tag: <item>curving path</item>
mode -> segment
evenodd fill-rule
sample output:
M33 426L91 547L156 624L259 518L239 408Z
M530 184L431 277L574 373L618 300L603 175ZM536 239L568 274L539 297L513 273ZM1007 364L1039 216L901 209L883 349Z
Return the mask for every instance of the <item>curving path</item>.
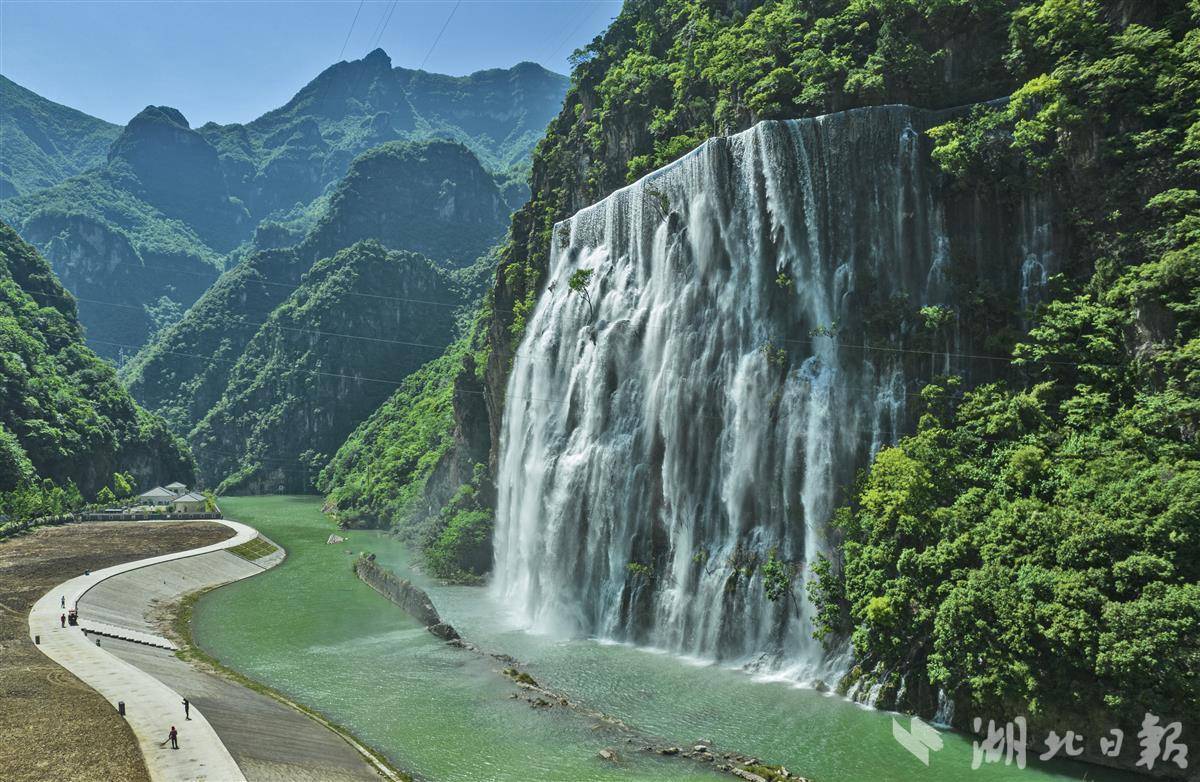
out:
M234 536L217 544L118 565L74 578L54 588L35 603L29 615L30 637L41 639L38 648L116 706L121 701L125 703L127 721L134 732L151 778L156 782L196 781L221 782L245 782L246 777L216 732L198 708L191 709L191 720L184 723L180 713L181 695L156 678L110 653L85 636L83 627L60 627L60 616L65 612L59 601L65 596L68 611L90 590L113 576L160 563L183 559L230 548L254 539L259 533L253 528L235 521L217 521L235 531ZM161 745L172 723L179 729L180 748L175 751Z

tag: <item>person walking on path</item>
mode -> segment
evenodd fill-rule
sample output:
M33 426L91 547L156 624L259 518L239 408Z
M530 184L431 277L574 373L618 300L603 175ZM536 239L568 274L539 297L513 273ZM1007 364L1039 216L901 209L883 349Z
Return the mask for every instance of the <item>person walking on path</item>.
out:
M179 748L177 738L178 735L176 727L172 725L169 732L167 739L159 745L164 747L168 741L171 743L171 748L176 750Z
M190 720L190 705L188 700L185 697L182 702L185 714L185 720Z
M65 596L61 596L60 601L60 606L65 609Z
M65 628L66 624L66 615L61 613L60 618L60 622L62 627Z

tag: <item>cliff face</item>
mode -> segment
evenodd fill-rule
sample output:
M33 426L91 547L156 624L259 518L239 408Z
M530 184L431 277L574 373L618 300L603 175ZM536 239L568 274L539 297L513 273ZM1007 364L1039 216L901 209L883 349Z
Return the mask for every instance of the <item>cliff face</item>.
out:
M546 281L555 223L599 200L646 172L677 158L711 136L736 133L764 118L795 118L843 108L903 101L925 107L951 106L1006 94L1013 84L998 60L1008 41L1006 8L979 10L866 4L851 10L810 11L796 3L764 4L739 0L712 3L672 0L661 3L627 3L609 29L580 55L562 111L551 122L533 157L530 202L513 215L510 239L503 249L492 287L469 340L469 360L459 362L454 377L453 429L444 438L455 445L444 452L435 468L405 485L402 494L419 491L431 517L468 484L487 507L492 503L505 396L515 350ZM880 68L880 63L891 63L896 49L922 53L893 68ZM803 52L796 44L783 30L804 32ZM964 204L961 208L983 216L988 210ZM355 503L348 495L338 495L346 510ZM940 48L948 53L944 59L928 52Z
M149 106L133 118L114 142L107 155L108 166L117 171L128 172L134 181L133 194L156 208L165 218L179 220L192 229L206 245L219 253L228 252L242 240L253 223L245 207L232 199L220 166L218 152L188 122L178 110L164 106Z
M952 191L933 163L928 130L954 115L892 106L851 110L805 120L763 122L740 134L709 140L694 152L556 225L546 286L529 318L506 391L498 463L494 586L526 622L549 631L598 636L783 671L799 679L830 678L842 650L829 659L813 636L812 607L804 598L807 575L820 556L833 554L833 510L871 456L914 425L920 387L940 374L956 374L972 385L994 378L1004 365L983 358L995 333L1020 327L1021 303L1042 297L1030 268L1055 272L1053 209L1028 232L1011 230L1040 209L1041 200ZM772 602L766 564L773 561L795 569L797 600ZM984 295L996 311L956 320ZM571 280L583 272L589 281L576 291Z
M44 211L33 214L22 226L22 234L29 241L42 249L66 288L80 297L78 307L86 338L99 354L115 358L131 356L157 327L152 307L165 299L182 308L197 300L217 278L218 270L193 253L166 248L161 252L144 247L139 251L125 233L89 215Z
M375 239L389 247L422 253L439 264L450 268L468 266L504 234L510 213L494 179L465 145L444 141L417 142L391 142L359 156L331 196L326 215L318 222L306 244L309 253L319 258L362 239Z
M60 284L46 262L9 227L0 223L0 400L0 428L5 452L0 469L0 490L8 490L19 481L41 476L62 483L73 480L87 498L111 483L114 471L131 471L141 486L192 478L194 467L182 443L172 435L161 420L141 410L119 384L113 369L84 346L73 300Z
M472 423L456 432L456 438L472 450L487 449L494 472L509 373L525 322L545 284L554 223L599 200L658 164L668 163L712 135L740 132L762 119L808 116L858 106L903 102L926 107L949 107L1005 95L1016 83L998 62L1008 39L1006 10L937 12L872 7L839 16L820 33L808 32L810 46L824 58L840 47L849 59L832 71L822 71L817 60L799 59L786 42L765 32L773 23L813 31L814 19L790 3L769 8L740 0L703 4L678 1L659 5L630 3L580 60L561 113L552 121L532 163L530 202L513 216L511 236L496 273L488 315L475 337L480 359L486 418L477 415L475 396L465 392L461 419ZM942 51L943 56L905 62L902 67L877 70L897 38L914 41L922 51ZM722 71L740 55L756 63L744 72ZM480 380L464 372L457 379L466 392ZM960 207L977 215L988 214L978 203ZM672 62L684 68L681 75L669 77ZM430 489L445 495L452 487L435 486ZM647 123L657 110L663 116Z
M458 500L498 480L495 581L535 625L603 634L782 670L799 678L838 672L809 631L855 661L842 685L857 699L950 719L969 730L971 715L1037 713L1030 731L1076 723L1090 730L1150 713L1181 720L1196 712L1196 538L1186 531L1200 490L1194 371L1197 277L1196 8L1175 3L841 4L671 2L628 4L608 32L581 54L566 105L534 157L531 203L519 212L470 347L478 364L464 361L456 377L454 446L420 487L426 498L451 498L435 517L438 544L487 525L456 524ZM701 144L776 116L825 130L786 144L761 139L766 129L715 142L626 191L613 192ZM885 108L857 127L825 112L901 101L928 108L964 107L892 134ZM896 195L897 168L874 154L908 147L937 206ZM456 489L471 449L489 451L489 470ZM844 144L864 146L833 168ZM851 483L855 465L871 466L861 485ZM1096 762L1133 766L1129 754Z
M133 354L155 330L154 308L165 298L180 310L190 305L218 276L221 254L232 249L251 225L246 210L228 198L215 151L194 132L178 111L165 107L149 107L137 115L114 141L103 164L49 188L0 203L0 213L12 222L20 234L39 248L81 302L80 315L87 339L99 354L118 360Z

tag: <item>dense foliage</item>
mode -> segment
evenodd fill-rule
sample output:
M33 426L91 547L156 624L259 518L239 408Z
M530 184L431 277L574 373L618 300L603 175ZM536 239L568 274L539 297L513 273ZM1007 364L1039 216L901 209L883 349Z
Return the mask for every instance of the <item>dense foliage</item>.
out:
M222 396L188 436L204 480L222 492L311 491L314 477L348 435L414 371L449 344L454 324L454 308L461 300L444 272L419 254L390 251L375 241L361 242L315 264L285 301L270 314L235 362Z
M64 290L45 261L9 227L0 223L0 401L0 491L11 490L43 477L61 485L72 483L91 498L120 470L131 470L140 484L173 480L190 480L194 469L182 443L169 432L162 420L140 409L118 382L114 370L84 345L73 299Z
M397 520L403 523L427 513L423 500L424 485L439 460L452 445L453 411L452 405L453 377L465 352L465 343L461 340L452 345L447 351L406 378L402 386L348 437L335 456L321 472L317 487L329 495L330 503L346 523L386 526Z
M515 215L494 284L467 338L472 362L444 369L455 374L454 416L438 419L455 430L442 433L439 442L453 442L440 464L458 466L421 480L426 518L445 529L444 506L466 486L487 505L491 479L485 471L469 472L464 465L485 462L502 425L499 420L511 357L540 291L555 222L612 192L643 172L681 156L709 135L743 129L759 119L800 116L859 105L904 101L938 107L1005 94L1011 83L996 60L1006 44L1005 3L935 2L744 2L740 0L667 0L627 3L608 30L574 55L575 67L564 106L535 151L530 178L532 200ZM358 507L353 493L335 495L341 507Z
M1118 14L1114 6L1091 0L1048 0L1021 4L1011 17L1006 67L1023 83L1005 105L984 107L935 131L937 160L959 183L986 181L1013 188L1015 170L1033 171L1069 206L1061 220L1071 246L1055 299L1038 309L1034 324L1014 348L1009 380L957 395L953 378L925 388L928 410L917 433L879 454L838 521L844 540L841 561L821 564L818 596L825 634L851 634L862 674L892 690L906 676L905 708L931 709L931 689L942 688L979 713L1028 714L1036 721L1090 720L1107 711L1125 724L1138 723L1145 711L1178 719L1200 715L1200 375L1200 109L1200 4L1147 4L1141 24Z
M60 487L49 479L26 481L10 489L0 491L0 539L24 531L30 527L62 519L68 514L83 508L85 504L83 497L72 482ZM102 492L112 493L106 487Z

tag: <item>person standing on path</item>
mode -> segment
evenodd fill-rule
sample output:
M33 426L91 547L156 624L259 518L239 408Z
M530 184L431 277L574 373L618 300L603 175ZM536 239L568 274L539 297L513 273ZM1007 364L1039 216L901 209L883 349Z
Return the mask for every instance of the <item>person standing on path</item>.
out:
M185 720L190 720L190 705L188 699L184 698L182 702L185 714Z
M62 627L65 628L66 624L66 615L61 613L60 618L60 622Z
M65 596L61 596L60 599L60 607L64 609L65 609Z

